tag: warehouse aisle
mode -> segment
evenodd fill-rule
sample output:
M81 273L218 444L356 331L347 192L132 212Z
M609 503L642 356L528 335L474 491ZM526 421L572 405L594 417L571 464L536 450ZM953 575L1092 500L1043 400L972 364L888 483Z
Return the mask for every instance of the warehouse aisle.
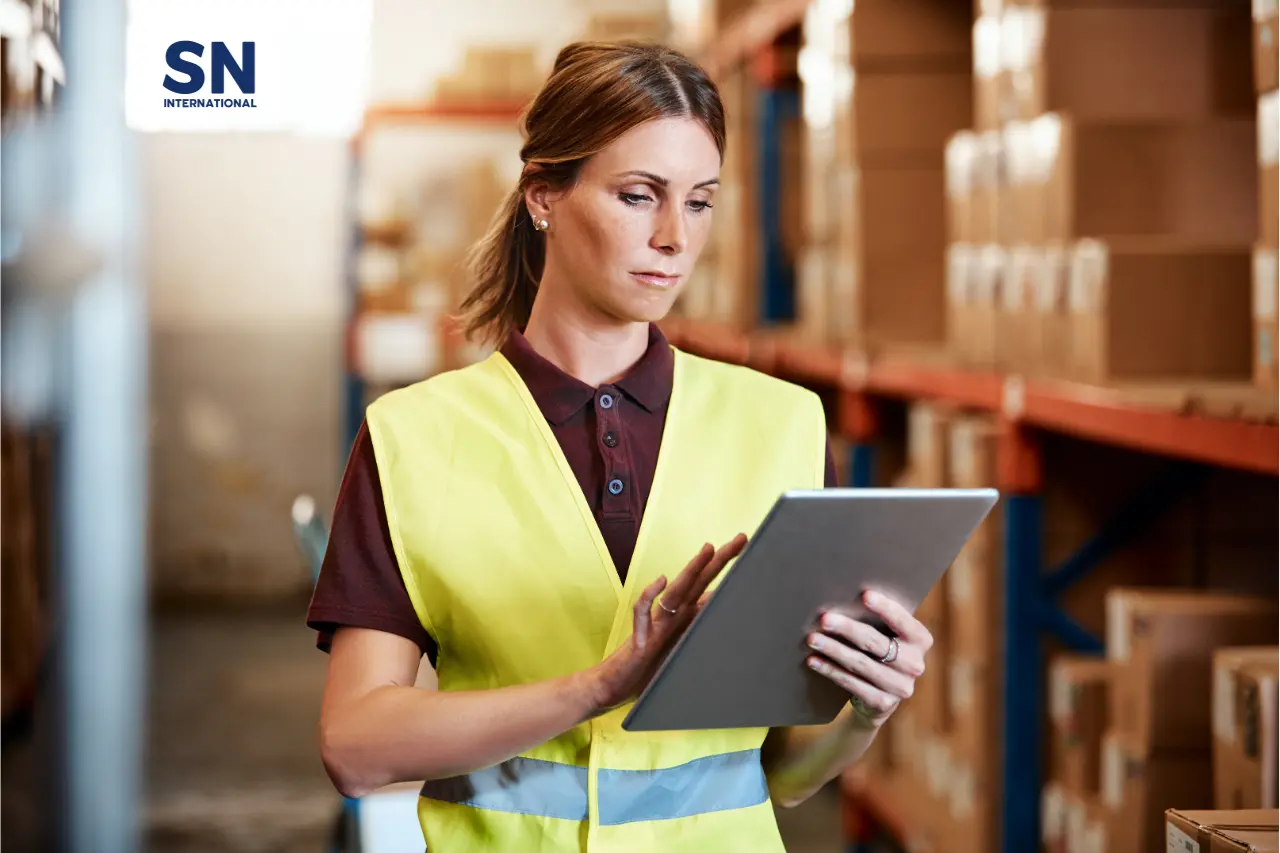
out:
M314 649L312 635L301 627L301 612L278 612L172 614L156 617L152 639L148 816L151 853L322 853L339 801L324 773L315 749L315 719L324 676L325 657ZM825 791L799 809L779 812L789 853L835 853L840 849L838 803L833 791Z

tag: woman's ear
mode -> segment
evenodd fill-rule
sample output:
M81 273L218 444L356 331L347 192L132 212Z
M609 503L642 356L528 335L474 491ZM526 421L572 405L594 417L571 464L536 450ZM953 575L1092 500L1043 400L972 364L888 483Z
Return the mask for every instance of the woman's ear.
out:
M557 195L544 183L535 179L528 182L525 191L525 200L528 211L535 219L549 219L552 211L551 207Z

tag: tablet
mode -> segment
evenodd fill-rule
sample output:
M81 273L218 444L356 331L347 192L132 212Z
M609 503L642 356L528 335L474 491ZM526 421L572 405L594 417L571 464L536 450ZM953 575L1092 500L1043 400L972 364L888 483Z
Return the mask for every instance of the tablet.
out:
M860 606L862 592L868 588L884 591L914 611L998 500L996 490L825 489L788 491L780 497L685 634L677 642L622 723L628 731L717 729L821 724L830 722L850 699L849 693L804 665L810 651L805 641L822 613L835 609L889 632L880 620Z

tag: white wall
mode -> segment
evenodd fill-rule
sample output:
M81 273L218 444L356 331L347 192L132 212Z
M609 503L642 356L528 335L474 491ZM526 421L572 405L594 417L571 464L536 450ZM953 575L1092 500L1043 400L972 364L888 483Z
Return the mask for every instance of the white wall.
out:
M326 510L332 506L342 463L341 366L347 141L271 135L189 135L144 136L149 283L152 318L152 558L156 593L271 594L304 589L310 580L293 547L288 511L294 495L310 491ZM372 101L417 101L427 96L437 75L458 69L466 44L539 43L544 64L583 27L591 8L631 13L663 5L656 0L539 0L530 3L511 0L375 0L370 85ZM517 135L432 130L400 133L371 144L366 172L394 191L419 186L423 175L478 147L490 153L517 150Z

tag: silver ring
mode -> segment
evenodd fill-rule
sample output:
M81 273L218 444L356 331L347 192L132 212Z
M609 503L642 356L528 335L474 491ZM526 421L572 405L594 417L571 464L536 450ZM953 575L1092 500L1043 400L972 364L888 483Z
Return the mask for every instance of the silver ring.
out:
M677 615L679 609L671 609L666 606L660 598L657 601L659 607L665 612L671 615Z
M897 637L889 637L889 648L885 656L879 659L879 663L886 664L892 663L897 660L899 649L899 643Z

